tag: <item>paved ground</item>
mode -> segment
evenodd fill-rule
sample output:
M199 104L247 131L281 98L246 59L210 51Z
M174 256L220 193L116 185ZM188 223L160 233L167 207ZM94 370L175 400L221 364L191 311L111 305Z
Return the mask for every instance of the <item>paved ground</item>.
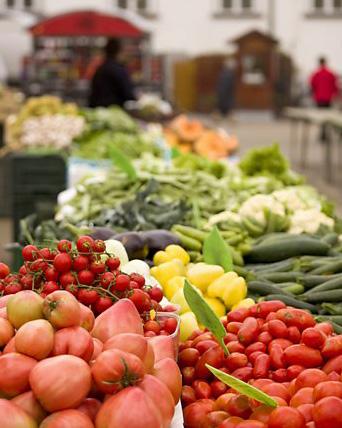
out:
M342 168L338 164L339 154L336 147L333 148L334 160L334 176L333 183L327 183L325 178L324 161L324 146L318 141L319 129L314 127L309 131L310 140L305 170L300 166L300 147L291 146L290 124L285 120L275 120L270 114L242 113L237 112L234 117L234 121L220 121L221 126L238 136L240 143L240 155L252 148L271 144L275 142L279 143L282 150L291 161L293 169L307 177L308 182L316 187L333 201L336 205L338 211L342 216Z

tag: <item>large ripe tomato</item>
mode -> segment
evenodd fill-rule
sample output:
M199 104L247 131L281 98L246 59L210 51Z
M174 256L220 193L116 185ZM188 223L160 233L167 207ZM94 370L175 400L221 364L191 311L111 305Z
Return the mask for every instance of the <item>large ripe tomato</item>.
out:
M44 408L50 412L76 407L80 405L89 393L91 386L91 374L90 369L85 361L77 357L70 355L64 355L49 358L41 361L35 366L30 375L30 384L33 392Z
M169 428L169 426L161 413L159 409L159 403L154 403L150 396L144 391L138 387L128 387L106 400L98 412L96 419L96 428L122 428L126 427L133 428L139 428L143 427L154 428Z
M32 392L33 391L29 391L19 395L12 399L12 403L16 404L18 406L23 410L37 422L40 423L47 415L46 411L42 407Z
M203 399L187 406L183 411L184 417L185 426L188 428L205 428L207 422L206 418L207 414L208 414L214 410L213 405L213 400Z
M29 377L32 370L38 362L32 358L16 353L8 353L0 356L0 396L4 396L10 398L20 394L28 390L29 388Z
M159 361L155 364L154 369L153 375L163 382L168 388L171 392L173 396L175 404L178 402L181 394L182 386L182 379L180 371L178 366L174 359L170 358L166 358Z
M86 306L80 303L79 304L81 312L81 317L80 326L90 332L93 329L95 321L95 317L92 310Z
M15 345L15 335L14 337L10 339L10 340L4 348L3 350L3 354L11 353L15 353L16 352Z
M24 411L19 407L10 401L4 399L0 399L0 414L1 428L38 428L37 422Z
M50 294L44 299L43 306L43 312L46 319L57 329L62 328L76 326L80 326L81 316L81 310L78 302L74 296L70 293L64 290L60 290L54 292Z
M147 373L152 373L154 365L154 353L152 347L147 339L143 336L137 334L129 333L122 333L124 334L119 334L112 337L104 344L103 350L114 349L118 349L135 355L144 363L145 369Z
M15 336L15 345L16 351L36 359L41 360L49 356L54 344L54 329L48 321L40 319L42 320L34 320L27 323L20 327Z
M122 333L133 333L143 335L143 327L139 313L133 303L128 299L121 299L116 303L96 318L93 330L92 331L92 336L100 340L104 343L114 335Z
M69 327L56 331L54 343L51 355L53 356L62 355L73 355L77 357L81 358L86 361L90 361L93 354L94 349L94 345L93 340L91 336L88 331L81 327Z
M15 332L13 327L8 320L4 319L5 318L0 318L0 346L1 348L5 346L11 339L13 337Z
M98 389L104 393L111 394L115 393L126 387L133 385L141 381L145 373L144 366L142 362L136 355L116 349L109 349L109 350L102 352L97 358L91 368L93 378Z
M95 360L100 354L103 350L103 344L99 339L93 338L92 337L94 348L93 354L90 360L91 361Z
M155 358L155 363L156 363L161 360L167 358L171 358L176 359L176 351L174 341L171 336L167 336L162 335L160 336L156 336L149 338L148 339L148 340L151 345L152 346Z
M312 413L313 417L313 421L315 422L316 428L342 428L342 399L335 397L325 397L317 402L314 406Z
M240 417L244 419L248 418L252 412L251 410L249 401L247 397L243 395L234 395L228 402L226 411L231 415Z
M43 309L43 300L38 294L33 291L29 290L24 290L14 295L8 300L6 308L7 308L7 315L8 319L13 326L17 329L27 322L33 320L40 319L44 318Z
M102 404L100 401L94 398L86 398L77 409L78 410L83 413L87 415L92 421L95 421L96 416Z
M8 300L12 297L14 296L9 295L5 295L0 298L0 309L6 307L7 305Z
M297 407L297 410L304 416L306 423L310 422L313 418L312 413L314 406L314 404L306 403L308 404L303 404Z
M291 407L284 406L280 406L273 411L270 416L268 424L268 428L305 428L305 424L306 425L304 416L296 409Z
M94 428L93 424L89 417L80 411L72 409L68 409L54 413L47 417L41 424L38 428Z

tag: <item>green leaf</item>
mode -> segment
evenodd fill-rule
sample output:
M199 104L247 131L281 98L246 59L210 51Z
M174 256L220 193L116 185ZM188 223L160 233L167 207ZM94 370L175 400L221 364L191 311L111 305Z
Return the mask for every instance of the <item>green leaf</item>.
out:
M185 279L184 290L184 295L187 302L191 310L195 315L199 322L210 330L216 338L223 349L226 355L230 354L223 340L226 334L226 330L220 320L211 308L194 287Z
M210 264L219 265L223 267L226 272L233 270L233 263L231 250L228 244L224 240L220 234L216 226L215 226L207 237L204 241L203 246L203 254L204 262Z
M109 148L109 152L110 158L116 166L126 173L129 179L133 181L137 178L137 174L135 169L132 163L128 157L118 149L116 147L112 146Z
M262 403L271 407L277 407L278 403L271 397L260 390L247 383L244 382L230 375L229 375L222 371L215 368L208 364L206 366L214 375L218 379L238 392L248 397L256 400L261 403Z

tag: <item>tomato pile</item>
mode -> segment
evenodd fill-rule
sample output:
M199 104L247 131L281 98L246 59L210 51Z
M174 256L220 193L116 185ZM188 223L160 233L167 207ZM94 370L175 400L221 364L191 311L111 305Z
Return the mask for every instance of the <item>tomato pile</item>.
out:
M1 428L106 428L141 427L143 423L150 428L169 427L181 392L181 374L175 359L174 345L171 336L144 337L141 316L130 299L121 299L96 318L91 310L77 301L73 295L65 290L56 290L44 298L32 290L26 290L1 298L0 337L0 414Z
M113 303L123 298L129 298L134 304L146 323L145 329L146 335L150 337L161 334L173 334L177 327L177 320L171 317L166 320L150 320L150 311L161 312L169 308L164 308L159 304L163 298L163 290L159 287L146 284L144 276L137 273L126 274L120 271L120 262L119 258L106 254L106 246L104 240L95 240L88 236L81 236L73 246L72 242L65 240L58 241L56 250L45 248L40 249L33 245L26 245L22 251L24 262L18 273L11 273L7 265L0 263L0 293L4 295L14 294L24 290L35 290L44 298L55 291L63 289L74 295L79 302L89 307L95 314L99 314L111 307Z
M279 301L259 302L250 308L241 308L229 313L223 323L227 332L224 340L230 353L227 357L210 332L197 331L185 342L180 345L179 360L183 378L182 401L186 428L337 428L342 427L342 335L334 335L332 327L329 323L317 323L311 314L303 310L286 307L284 303ZM215 378L206 367L206 363L255 386L274 398L280 404L276 409L264 405L237 393Z

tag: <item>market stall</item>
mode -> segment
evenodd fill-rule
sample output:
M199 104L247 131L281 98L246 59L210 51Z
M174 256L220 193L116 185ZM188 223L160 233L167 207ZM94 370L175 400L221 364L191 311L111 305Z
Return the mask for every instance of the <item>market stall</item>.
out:
M146 32L122 17L97 12L89 10L82 10L51 17L39 22L30 29L33 38L34 54L24 60L23 83L25 92L30 95L53 94L60 96L68 100L73 100L83 105L86 104L89 82L102 58L102 50L107 37L119 37L123 42L127 60L127 65L137 86L148 86L148 82L156 81L156 90L161 79L156 68L156 62L150 53L149 36Z
M185 116L178 117L166 125L143 126L119 108L81 109L52 97L29 100L10 124L9 132L16 140L15 149L26 156L49 151L63 153L69 167L78 162L65 191L60 193L53 215L43 219L36 210L21 220L18 243L21 258L17 269L0 262L0 394L1 428L13 428L14 422L30 428L124 428L201 428L289 428L340 428L342 408L342 291L342 223L331 202L294 172L277 145L250 150L234 164L228 158L238 147L218 130ZM63 133L50 132L62 119Z

